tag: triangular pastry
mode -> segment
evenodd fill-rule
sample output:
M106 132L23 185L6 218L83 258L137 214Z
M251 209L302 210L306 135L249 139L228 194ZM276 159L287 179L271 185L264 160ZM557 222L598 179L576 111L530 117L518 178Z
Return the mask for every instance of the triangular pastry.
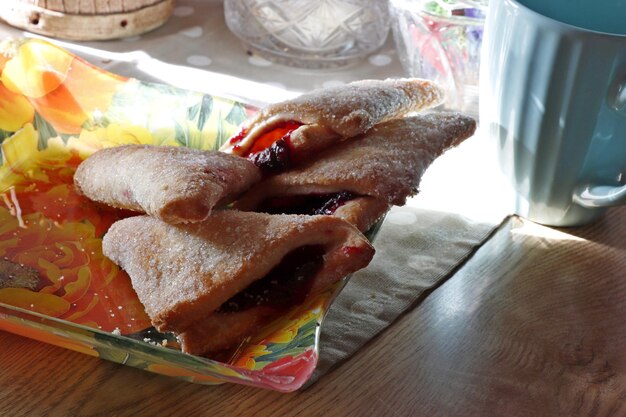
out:
M180 147L140 145L127 145L118 147L106 148L96 152L80 164L75 174L74 179L77 189L90 199L118 208L127 209L146 213L171 223L192 222L201 221L209 215L213 207L229 203L261 178L259 169L252 163L244 158L215 151L203 151Z
M277 172L305 160L312 154L337 142L366 132L378 123L403 116L407 114L436 106L442 102L443 93L435 84L427 80L417 79L390 79L386 80L366 80L354 82L346 85L323 89L304 94L294 99L267 106L244 124L239 134L233 137L222 146L221 151L246 157L252 160L265 171Z
M373 256L374 250L366 238L355 228L343 220L329 216L271 215L269 214L224 210L215 212L203 222L172 225L148 216L137 216L121 220L113 224L103 239L103 253L127 271L137 294L153 324L160 331L169 331L180 335L184 352L203 353L218 346L224 348L227 341L242 337L240 333L267 321L266 316L274 316L290 305L301 302L306 295L320 290L367 265ZM221 327L237 318L243 317L244 321L234 325L223 338L212 333L209 342L203 339L207 327L215 326L214 320L223 321ZM211 315L220 315L209 320Z
M403 205L407 197L416 193L423 173L437 157L473 134L477 125L474 119L456 112L434 112L388 121L377 125L366 133L351 140L336 145L317 155L314 159L283 173L268 177L245 193L233 206L239 210L298 214L335 214L351 222L364 231L393 204Z
M334 213L327 213L342 219L355 226L361 231L365 233L380 219L389 211L391 205L384 200L373 197L364 196L362 197L356 197L344 202L344 203L335 209Z
M177 337L184 352L195 355L205 355L230 349L237 346L244 341L246 337L254 335L266 324L278 316L275 308L263 306L254 306L238 312L217 312L205 318L194 323L181 333Z

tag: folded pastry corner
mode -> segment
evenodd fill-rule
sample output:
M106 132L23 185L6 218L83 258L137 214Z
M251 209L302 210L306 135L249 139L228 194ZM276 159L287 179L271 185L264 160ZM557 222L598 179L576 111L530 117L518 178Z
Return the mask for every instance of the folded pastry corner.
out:
M241 311L213 314L193 324L177 336L182 348L183 352L195 355L204 355L229 349L238 345L247 337L255 334L267 323L276 317L276 311L272 307L256 306Z
M403 205L407 197L416 193L423 174L433 161L448 149L457 145L475 132L476 120L457 112L433 112L389 121L377 125L364 134L326 150L308 162L277 175L268 177L245 193L233 206L239 210L275 213L306 214L335 214L356 225L362 231L366 230L393 205Z
M368 241L355 227L340 219L327 216L274 215L229 210L215 212L203 222L188 224L168 224L148 216L137 216L117 221L109 230L103 240L103 253L127 271L137 294L153 324L160 331L170 331L178 335L185 352L201 354L229 347L258 327L295 304L303 301L308 294L314 293L366 266L372 258L374 250Z
M77 190L92 200L120 208L147 213L170 223L194 222L204 220L216 205L229 203L261 178L260 172L254 164L244 158L213 151L202 151L184 147L137 145L126 145L117 147L106 148L96 152L80 164L74 176L74 180Z
M389 211L391 205L384 200L372 197L365 196L363 197L358 197L348 201L336 208L335 213L328 213L344 220L353 225L363 233L367 232L371 227Z
M427 80L411 78L409 79L363 80L341 86L313 91L291 100L269 105L244 124L239 134L233 137L222 146L222 151L243 156L249 158L266 171L275 172L306 159L308 154L325 148L340 140L351 138L366 132L378 123L439 105L443 99L442 90L435 84Z

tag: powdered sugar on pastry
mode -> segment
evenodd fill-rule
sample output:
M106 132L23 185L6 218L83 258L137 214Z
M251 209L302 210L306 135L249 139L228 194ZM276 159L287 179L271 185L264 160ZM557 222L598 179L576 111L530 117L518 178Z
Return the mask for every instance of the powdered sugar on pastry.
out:
M333 141L349 138L364 133L375 125L386 120L401 117L407 114L436 106L442 102L443 93L435 84L427 80L417 79L389 79L387 80L364 80L341 86L314 91L290 100L268 106L243 125L241 134L227 142L221 149L225 152L246 156L259 137L286 121L294 121L304 125L292 131L290 139L296 155L300 147L310 150L319 149ZM316 133L305 132L312 128ZM321 136L319 145L315 138Z
M137 216L117 221L109 230L103 240L103 253L128 272L135 290L154 326L161 331L182 332L195 322L206 317L230 298L263 277L293 250L310 245L323 247L323 266L316 272L310 292L314 292L367 265L375 252L366 238L354 227L341 219L328 216L273 215L226 210L215 212L201 223L171 225L148 216Z
M148 213L170 223L201 221L207 217L214 206L232 201L236 197L260 179L260 172L254 164L244 158L217 152L195 150L183 147L178 147L139 145L128 145L100 150L81 163L73 177L78 190L91 199L115 207Z
M390 208L390 204L384 200L377 198L367 197L358 197L347 202L338 208L333 215L346 221L356 226L360 231L365 232L369 230L375 223L385 215Z
M456 145L474 133L476 124L472 118L455 112L434 112L429 114L425 114L393 120L377 125L366 133L349 141L343 142L323 152L310 161L281 174L269 177L249 190L240 200L235 203L235 207L242 210L256 210L266 199L278 196L289 196L313 194L327 194L347 191L359 196L370 196L390 204L403 205L407 197L417 192L420 180L424 172L436 158L449 148Z

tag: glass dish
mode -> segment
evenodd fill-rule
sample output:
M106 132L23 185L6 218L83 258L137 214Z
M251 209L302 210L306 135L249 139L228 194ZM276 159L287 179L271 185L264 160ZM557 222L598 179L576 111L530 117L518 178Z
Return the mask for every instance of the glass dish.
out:
M227 99L121 77L99 69L61 48L36 38L3 45L5 54L0 55L0 138L2 158L0 169L0 329L126 365L203 384L239 383L286 392L296 390L306 382L317 365L320 327L327 309L344 284L339 283L308 299L227 354L211 359L181 353L173 335L159 334L153 329L124 272L101 254L101 238L111 224L128 213L98 206L80 195L73 189L73 172L82 159L101 148L129 143L184 146L202 149L216 149L237 130L240 123L256 111L250 106Z
M320 1L300 0L224 0L225 20L230 31L243 41L247 49L267 59L281 64L309 69L332 68L353 64L379 48L385 43L389 30L389 14L386 1L372 0L324 0Z
M445 106L451 109L463 111L475 117L478 117L478 89L480 58L480 52L482 44L484 21L489 0L390 0L389 6L392 24L392 30L401 63L406 73L411 76L431 79L443 86L447 94Z

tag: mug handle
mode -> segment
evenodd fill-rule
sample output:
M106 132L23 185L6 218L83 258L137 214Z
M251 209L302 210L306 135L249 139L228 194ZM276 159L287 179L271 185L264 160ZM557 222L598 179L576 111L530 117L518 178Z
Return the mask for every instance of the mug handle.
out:
M626 203L626 185L620 186L585 185L584 185L577 188L574 193L573 201L584 207L590 208L607 207Z
M574 192L573 200L584 207L590 208L607 207L626 203L626 185L618 186L610 186L589 184L585 184L577 188ZM626 73L620 77L616 78L610 87L607 101L610 108L622 116L626 116Z

